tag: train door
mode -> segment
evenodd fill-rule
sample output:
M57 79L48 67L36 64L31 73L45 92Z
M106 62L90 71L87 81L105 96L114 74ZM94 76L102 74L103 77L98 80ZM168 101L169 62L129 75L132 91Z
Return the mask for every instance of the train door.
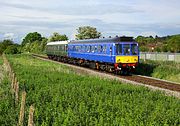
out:
M113 53L112 49L112 45L110 45L110 54L112 57L112 51Z

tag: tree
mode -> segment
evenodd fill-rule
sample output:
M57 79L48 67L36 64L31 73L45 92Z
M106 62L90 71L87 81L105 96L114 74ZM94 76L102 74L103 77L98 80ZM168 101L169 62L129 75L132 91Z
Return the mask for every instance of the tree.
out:
M146 45L145 41L145 37L141 36L139 36L135 39L139 44L141 46Z
M42 41L42 37L40 33L36 32L32 32L34 33L28 33L25 38L24 38L22 42L22 46L23 46L28 43L32 43L36 41Z
M42 35L37 32L32 32L34 33L28 33L24 39L23 38L22 46L22 50L26 52L42 53L45 49L46 43L47 45L47 40L48 40L47 38L40 36Z
M12 40L3 40L0 44L0 55L4 53L3 52L8 48L6 47L10 46L14 44Z
M168 52L168 48L167 44L164 44L162 47L162 51L164 52Z
M149 50L147 46L140 46L140 51L144 52L148 52Z
M171 52L180 52L180 35L175 35L173 36L169 39L167 40L168 48Z
M7 39L8 40L3 40L2 44L3 44L6 49L8 46L9 46L14 44L15 43L11 40Z
M50 42L57 41L63 41L68 40L68 38L65 34L63 35L60 34L56 32L54 32L52 36L50 36L48 41Z
M76 35L76 39L79 40L84 39L99 38L101 35L101 33L97 31L97 29L93 27L87 26L82 26L84 27L79 27L77 30L78 34Z
M18 50L18 46L14 44L15 45L12 45L8 46L4 52L6 54L15 54L20 53Z
M161 52L163 50L159 47L156 47L154 50L157 52Z
M48 39L47 38L43 38L41 42L41 46L40 44L41 49L40 47L41 52L45 51L45 50L47 43Z
M1 42L0 44L0 55L2 55L4 51L4 46Z

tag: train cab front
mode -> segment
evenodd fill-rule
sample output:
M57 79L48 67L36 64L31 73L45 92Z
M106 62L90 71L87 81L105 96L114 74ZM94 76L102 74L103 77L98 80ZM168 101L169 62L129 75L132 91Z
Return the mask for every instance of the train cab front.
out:
M134 42L132 43L126 43L116 44L116 54L114 67L116 72L117 70L118 74L119 72L123 74L128 74L133 73L138 65L139 59L138 44Z

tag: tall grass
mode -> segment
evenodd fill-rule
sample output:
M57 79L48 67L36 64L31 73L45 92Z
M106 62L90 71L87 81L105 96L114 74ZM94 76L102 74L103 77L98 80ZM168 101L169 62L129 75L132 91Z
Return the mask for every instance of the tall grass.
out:
M12 95L11 88L11 84L9 80L4 72L4 71L0 71L1 72L3 72L4 75L3 80L0 80L0 125L5 126L12 126L17 125L18 110L15 107L14 99ZM0 67L2 67L1 65Z
M167 61L150 61L146 60L148 61L141 61L141 62L138 67L137 72L136 70L137 74L139 74L149 76L155 77L158 78L172 81L177 82L179 82L180 84L180 63Z
M3 65L3 59L1 55L0 56L0 65Z
M10 56L8 57L12 65L20 83L20 88L26 90L27 94L26 106L25 121L26 119L25 125L27 125L28 115L28 110L29 106L33 104L35 107L34 119L35 125L53 125L57 126L62 125L178 125L180 122L179 116L180 108L180 100L175 98L166 96L158 91L151 91L146 88L138 86L134 86L120 83L120 82L102 79L96 77L83 75L84 76L78 75L69 68L65 66L54 63L39 60L27 55L18 55L14 56Z

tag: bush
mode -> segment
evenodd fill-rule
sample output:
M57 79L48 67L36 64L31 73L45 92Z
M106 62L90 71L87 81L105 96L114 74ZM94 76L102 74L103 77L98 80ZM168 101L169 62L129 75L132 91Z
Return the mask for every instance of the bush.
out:
M8 46L6 50L3 52L6 54L17 54L21 52L18 51L18 47L15 45L10 45L12 46Z
M148 52L149 50L147 47L143 46L141 48L140 46L140 51L144 52Z
M155 61L147 60L145 61L140 61L140 62L136 70L136 74L145 75L145 76L149 76L162 79L176 82L180 83L180 63L178 63L170 61Z
M155 50L157 52L161 52L161 48L160 47L156 47Z

